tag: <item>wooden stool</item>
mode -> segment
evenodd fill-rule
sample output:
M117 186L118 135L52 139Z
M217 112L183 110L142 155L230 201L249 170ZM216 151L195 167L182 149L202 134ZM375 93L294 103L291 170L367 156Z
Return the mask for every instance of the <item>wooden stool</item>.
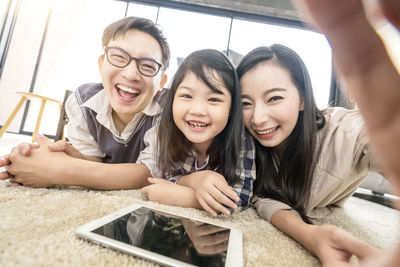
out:
M15 92L20 95L21 95L21 99L20 100L5 123L1 129L0 132L0 138L4 134L6 130L9 126L19 110L26 100L39 100L41 101L41 105L39 113L37 119L34 131L32 135L32 142L34 142L34 136L38 133L43 113L45 105L47 101L51 103L59 105L60 110L61 112L62 105L63 103L57 100L46 97L32 93L24 92Z

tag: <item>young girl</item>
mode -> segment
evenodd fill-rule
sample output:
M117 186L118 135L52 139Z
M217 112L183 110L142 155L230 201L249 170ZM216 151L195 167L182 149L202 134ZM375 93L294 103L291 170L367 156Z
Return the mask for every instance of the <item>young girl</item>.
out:
M369 150L364 130L364 123L358 111L341 108L329 108L321 112L316 106L308 72L302 60L293 50L281 45L274 45L270 47L261 47L252 51L243 58L237 69L242 88L242 109L245 126L256 140L256 154L257 176L254 192L254 204L259 215L296 240L321 260L323 264L332 264L338 260L350 257L345 248L337 245L338 239L346 239L348 245L358 244L366 252L375 253L377 249L354 238L349 234L333 226L324 225L320 226L309 224L314 208L331 205L342 206L370 171L378 170Z
M158 127L144 137L151 146L140 155L138 163L144 163L150 170L153 177L162 177L168 180L150 178L150 186L143 188L142 192L148 195L149 199L166 204L202 208L215 216L217 212L230 213L227 207L235 209L239 206L247 206L252 193L252 185L255 178L255 168L253 142L250 137L245 136L240 106L241 102L240 84L234 67L228 58L222 53L216 50L206 49L191 53L181 64L175 75L163 106L163 110ZM156 132L155 137L150 136Z

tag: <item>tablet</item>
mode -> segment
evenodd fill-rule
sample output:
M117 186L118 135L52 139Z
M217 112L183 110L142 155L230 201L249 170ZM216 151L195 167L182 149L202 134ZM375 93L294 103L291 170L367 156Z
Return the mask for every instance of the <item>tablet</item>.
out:
M168 213L144 206L135 204L84 225L76 229L76 234L80 237L105 246L167 266L243 266L242 233L237 230L190 219L176 214Z

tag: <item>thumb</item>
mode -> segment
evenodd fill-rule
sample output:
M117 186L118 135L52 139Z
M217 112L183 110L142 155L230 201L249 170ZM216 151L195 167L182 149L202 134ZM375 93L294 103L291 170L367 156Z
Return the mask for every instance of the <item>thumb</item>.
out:
M161 178L148 177L148 179L149 183L154 184L170 183L171 182L165 179Z
M148 194L148 187L150 186L146 186L144 187L139 191L143 194Z
M342 234L338 234L336 237L337 241L337 245L343 250L348 252L356 256L360 259L363 259L368 257L372 255L381 253L381 250L361 240L360 240L353 236L349 233L343 230L340 230Z
M38 134L35 135L35 140L39 145L41 147L46 145L51 142L50 139L49 139L43 135L38 133Z
M150 184L154 184L157 183L156 179L152 177L148 177L148 181Z

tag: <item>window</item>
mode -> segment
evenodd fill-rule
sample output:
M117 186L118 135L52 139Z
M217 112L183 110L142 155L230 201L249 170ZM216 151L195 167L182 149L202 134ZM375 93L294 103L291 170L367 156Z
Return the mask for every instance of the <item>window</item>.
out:
M171 51L171 62L169 70L167 72L171 81L172 77L181 61L193 51L206 48L213 48L222 51L227 49L230 25L230 18L185 11L166 8L160 8L158 22L161 26L166 37L170 45Z
M130 2L128 8L127 12L126 17L132 16L146 18L152 20L153 22L157 22L157 20L158 12L159 8L155 6L146 5L131 3Z
M306 30L282 26L269 25L267 21L250 21L235 18L232 13L213 9L212 13L208 7L197 7L189 10L185 3L170 3L170 1L154 1L150 4L110 0L85 0L82 4L78 1L29 1L10 0L1 2L0 9L0 23L5 23L3 11L8 3L22 2L9 51L7 66L0 83L0 89L7 100L0 100L0 124L3 124L18 100L13 91L28 91L33 75L36 79L33 92L61 100L66 89L74 90L83 83L100 81L97 62L98 58L103 52L101 42L102 31L110 23L125 16L138 16L150 19L159 24L168 40L171 50L171 63L167 72L170 82L179 64L190 52L205 48L213 48L224 52L229 48L231 53L237 52L239 57L257 46L281 43L290 47L299 53L309 69L318 106L325 107L328 101L331 72L331 52L328 44L322 35ZM50 110L45 110L40 132L54 135L58 118L58 108L49 106ZM25 119L19 119L20 123L26 121L22 131L28 132L33 130L40 103L32 103ZM52 6L47 31L44 31L50 8ZM35 66L39 62L37 77L33 74ZM4 50L3 39L0 39L0 53ZM41 42L43 43L41 56L37 57Z
M52 12L46 37L42 56L35 86L34 92L40 94L57 99L62 100L66 89L74 90L82 84L90 82L101 82L97 62L98 58L103 52L101 41L102 32L107 25L115 21L124 17L127 3L116 1L101 1L91 0L86 2L86 5L82 5L75 1L59 1L58 4L53 6ZM50 105L45 106L49 108L44 113L40 132L48 134L55 134L57 123L59 118L58 107ZM31 103L23 130L30 132L34 130L37 113L40 107L40 103ZM69 28L64 26L69 24Z
M12 34L13 25L15 21L18 8L18 1L6 0L1 2L0 3L0 77L1 77L6 57L9 44Z

